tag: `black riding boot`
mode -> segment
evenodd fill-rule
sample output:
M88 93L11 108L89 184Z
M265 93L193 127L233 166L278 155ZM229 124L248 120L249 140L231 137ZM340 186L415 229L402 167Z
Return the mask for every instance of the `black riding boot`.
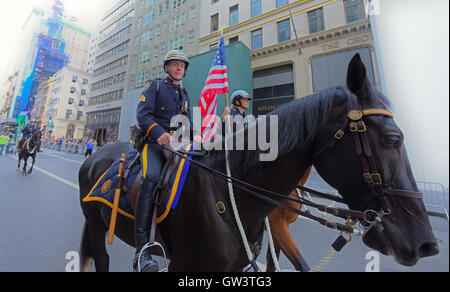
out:
M135 231L136 249L136 256L133 263L134 270L140 272L159 272L158 264L152 259L149 248L143 251L139 261L139 255L143 247L149 242L154 206L154 192L156 185L145 178L139 190L136 205ZM140 271L137 269L140 265ZM140 264L138 266L138 259Z

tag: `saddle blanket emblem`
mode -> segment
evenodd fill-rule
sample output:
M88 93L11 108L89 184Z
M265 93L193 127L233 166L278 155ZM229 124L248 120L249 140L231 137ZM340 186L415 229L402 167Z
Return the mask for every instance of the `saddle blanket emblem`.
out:
M162 223L167 217L171 210L175 210L178 204L190 167L190 162L182 159L177 167L177 169L169 179L169 187L164 201L159 209L157 220L158 224ZM108 170L101 176L89 193L83 200L83 202L100 202L112 208L114 200L116 180L119 171L120 159L112 164ZM131 199L129 194L122 191L120 196L118 213L132 220L135 220L135 215L131 205ZM134 182L141 171L141 163L136 164L130 170L126 185L126 190L131 190ZM134 150L126 154L125 159L126 160L125 169L127 169L139 153L135 150ZM186 150L189 152L193 152L193 148L191 144ZM192 159L191 155L185 155L185 157Z

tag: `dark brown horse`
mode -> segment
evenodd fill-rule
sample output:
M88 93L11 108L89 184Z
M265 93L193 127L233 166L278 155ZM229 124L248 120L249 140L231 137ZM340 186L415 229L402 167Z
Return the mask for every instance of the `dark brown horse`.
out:
M38 139L40 139L40 134L36 132L32 134L30 138L24 141L22 145L18 151L18 155L19 157L18 162L17 171L20 171L21 160L24 160L24 165L22 171L22 175L31 175L33 170L34 164L35 164L38 145ZM33 158L32 159L32 164L29 170L27 172L27 165L29 157Z
M388 102L383 95L369 85L364 67L358 54L350 64L348 71L348 89L336 88L295 101L276 110L271 115L278 115L278 158L273 161L260 161L260 154L268 152L263 150L247 151L231 151L229 157L233 176L261 188L282 194L288 194L293 190L312 164L327 183L339 191L351 209L360 210L387 210L380 199L373 196L362 179L362 166L356 152L353 139L345 136L333 147L328 147L313 159L314 155L330 143L331 139L348 119L348 106L356 101L363 109L386 109ZM217 203L221 201L226 206L225 213L232 211L228 195L227 184L200 167L192 164L178 207L157 227L171 257L169 271L238 271L249 264L240 236L236 232L235 223L227 220L218 212ZM362 238L366 245L383 253L393 255L398 262L405 265L414 265L420 258L437 254L438 248L422 200L398 195L387 195L389 214L384 217ZM105 238L112 209L100 203L86 203L82 201L106 169L124 153L132 149L131 144L118 143L105 146L85 162L80 169L79 176L81 208L86 219L81 244L81 268L88 271L93 260L97 271L109 271L109 257L106 251ZM373 151L373 156L387 192L394 193L392 189L403 190L397 193L417 192L417 186L412 174L403 143L403 135L391 117L372 115L365 119L368 130L368 139ZM264 229L264 220L276 207L236 187L235 195L243 226L251 247L259 242ZM208 157L198 157L194 160L225 174L225 151L213 150ZM133 221L119 215L115 234L126 243L134 247ZM258 121L248 127L266 126L268 132L273 125ZM284 199L272 197L279 202Z

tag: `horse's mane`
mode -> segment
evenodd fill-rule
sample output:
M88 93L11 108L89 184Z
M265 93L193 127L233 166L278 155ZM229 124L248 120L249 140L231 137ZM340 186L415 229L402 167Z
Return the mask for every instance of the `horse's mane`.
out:
M343 88L337 87L299 99L284 105L277 109L267 115L267 127L269 127L269 115L278 115L278 127L279 133L278 150L279 156L286 154L306 146L313 141L319 129L322 129L329 117L332 110L335 97L340 97L347 100L347 93ZM260 150L250 151L230 151L230 165L236 177L243 176L249 171L255 171L260 164L265 162L259 162ZM217 169L223 169L225 158L225 151L221 150L212 150L206 164ZM238 135L235 132L234 136Z

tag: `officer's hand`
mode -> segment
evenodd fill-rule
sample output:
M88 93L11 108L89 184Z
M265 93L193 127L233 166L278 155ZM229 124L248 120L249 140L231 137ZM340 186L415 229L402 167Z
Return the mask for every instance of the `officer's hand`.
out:
M162 146L164 145L169 146L170 146L171 140L171 135L167 133L164 133L164 134L160 136L157 140L157 143Z
M229 116L231 112L230 107L226 106L228 107L225 107L224 112L222 118L223 121L228 114Z

